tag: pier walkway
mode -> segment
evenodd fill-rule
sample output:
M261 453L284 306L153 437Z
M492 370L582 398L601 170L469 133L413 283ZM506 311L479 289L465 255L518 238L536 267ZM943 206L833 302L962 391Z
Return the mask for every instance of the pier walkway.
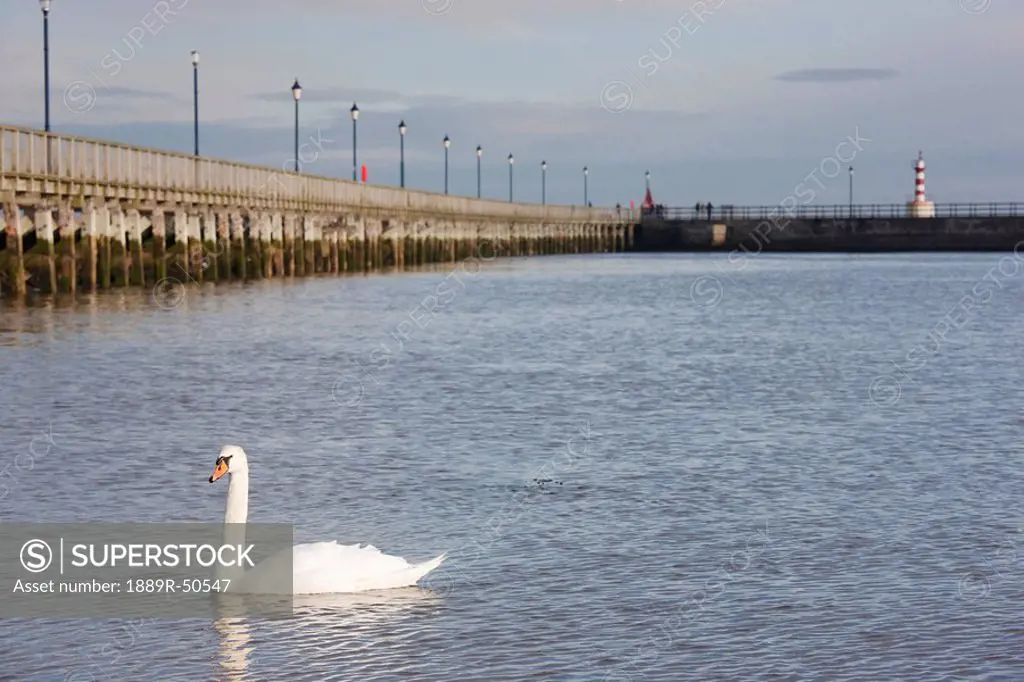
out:
M9 126L0 126L0 202L5 228L0 239L0 288L5 292L94 290L131 285L148 286L171 280L211 281L364 272L480 257L623 251L632 247L634 217L626 210L502 202L379 186Z

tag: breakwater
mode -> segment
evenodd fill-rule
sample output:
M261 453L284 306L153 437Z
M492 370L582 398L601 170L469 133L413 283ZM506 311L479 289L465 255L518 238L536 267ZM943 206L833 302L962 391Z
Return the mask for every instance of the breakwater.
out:
M624 251L632 248L634 220L625 210L500 202L379 186L12 127L0 126L0 203L5 230L0 238L0 287L3 293L52 292L160 285L169 281L214 281L400 270L431 263L452 262L478 254L485 257Z
M653 252L724 250L742 249L750 254L763 251L840 252L977 251L1008 251L1021 248L1018 244L1024 244L1024 216L953 216L930 218L893 217L889 218L861 217L845 218L802 217L790 219L756 219L678 220L644 217L637 229L634 250Z

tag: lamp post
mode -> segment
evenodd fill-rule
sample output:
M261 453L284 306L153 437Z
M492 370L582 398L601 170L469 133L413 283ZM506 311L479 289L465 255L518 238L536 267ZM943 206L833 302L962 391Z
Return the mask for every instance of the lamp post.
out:
M645 172L645 183L646 191L650 193L650 178L651 174L649 170Z
M854 174L855 172L852 164L849 168L849 217L853 217L853 190Z
M477 163L477 195L478 199L481 198L481 160L483 152L482 148L479 144L476 149Z
M291 89L295 105L294 147L294 158L295 172L300 173L299 152L299 102L302 92L299 82L296 78Z
M451 142L447 134L446 134L443 141L445 161L444 180L444 192L447 196L449 192L449 150Z
M508 157L509 171L509 199L510 203L513 202L513 170L514 158L511 152Z
M542 205L546 205L546 170L547 166L546 161L541 161L542 179Z
M352 174L353 182L358 182L357 147L357 122L359 114L359 110L355 102L350 110L353 126L353 163Z
M194 121L194 156L199 157L199 116L198 93L198 75L199 53L195 50L191 50L191 60L193 67L193 87Z
M49 55L49 39L48 20L51 4L51 0L39 0L43 16L43 45L44 67L44 103L45 107L44 116L44 128L47 133L51 132L50 113L50 90Z
M584 183L584 206L585 208L589 206L588 197L588 178L589 172L588 167L583 167Z
M403 189L405 186L405 174L404 151L404 139L407 129L403 119L399 124L398 128L400 136L400 185Z

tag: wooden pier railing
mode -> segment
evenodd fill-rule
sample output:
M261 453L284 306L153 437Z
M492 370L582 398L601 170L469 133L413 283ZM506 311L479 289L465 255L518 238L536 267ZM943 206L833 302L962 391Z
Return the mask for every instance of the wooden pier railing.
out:
M255 207L308 210L378 209L460 217L480 216L545 221L602 222L627 222L633 217L628 210L576 206L545 205L487 200L367 184L227 161L138 147L117 143L0 125L0 192L11 192L113 198L156 203L186 202L213 205L236 205L241 203Z

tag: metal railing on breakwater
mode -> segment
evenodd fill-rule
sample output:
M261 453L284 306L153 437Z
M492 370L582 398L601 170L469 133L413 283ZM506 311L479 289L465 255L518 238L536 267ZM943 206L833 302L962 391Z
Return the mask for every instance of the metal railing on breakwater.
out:
M729 220L770 220L784 216L791 219L890 219L911 217L907 203L895 204L873 204L805 206L735 206L727 205L707 207L658 207L642 210L642 218L651 219L700 221ZM980 202L976 203L934 203L934 218L958 218L1019 217L1024 215L1024 202Z

